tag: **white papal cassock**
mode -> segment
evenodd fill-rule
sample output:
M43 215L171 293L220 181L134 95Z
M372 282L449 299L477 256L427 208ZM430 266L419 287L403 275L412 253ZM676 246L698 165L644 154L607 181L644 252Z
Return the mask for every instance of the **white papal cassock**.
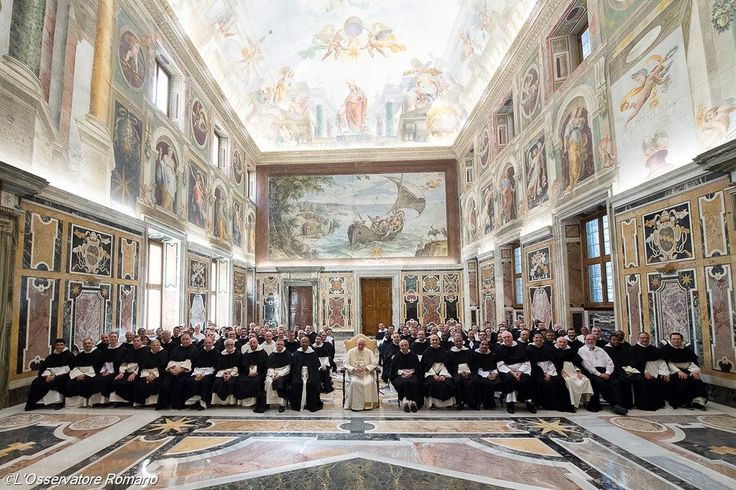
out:
M344 365L349 376L349 383L346 388L346 399L344 409L363 410L375 408L379 406L379 401L376 382L375 371L377 367L377 361L373 352L366 348L359 350L356 346L347 352ZM355 372L359 368L365 368L369 371L364 374L360 375Z

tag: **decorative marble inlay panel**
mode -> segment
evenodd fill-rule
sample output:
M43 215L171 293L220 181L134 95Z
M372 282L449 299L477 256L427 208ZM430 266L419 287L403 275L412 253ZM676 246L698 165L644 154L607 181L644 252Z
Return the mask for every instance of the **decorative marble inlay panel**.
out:
M495 327L496 323L496 304L495 293L484 293L483 298L483 315L482 319L484 323L488 322Z
M704 257L724 256L729 254L728 245L728 234L726 224L727 223L723 191L698 198L698 204L699 216L701 223L701 228L703 244L703 253Z
M232 288L233 304L232 321L233 325L244 326L247 324L247 289L246 285L247 277L247 271L239 267L233 267L233 283Z
M654 273L647 274L649 284L650 306L651 311L650 317L653 321L652 333L656 341L668 339L671 332L678 332L683 335L685 343L693 342L694 322L694 297L693 293L696 288L694 270L683 270L669 275ZM697 345L694 346L697 353Z
M495 265L491 262L486 262L480 264L480 284L482 290L486 290L495 289Z
M629 324L629 339L636 339L642 330L643 321L642 314L641 278L639 274L626 275L626 300L627 316Z
M535 287L530 287L529 290L530 312L532 319L541 321L545 327L551 327L552 325L553 314L552 301L552 286L546 285L547 286Z
M441 323L441 311L440 313L441 300L440 296L426 295L422 297L421 307L423 324L427 324L431 322L437 323Z
M137 280L138 268L138 252L139 242L135 240L131 240L121 237L120 240L119 255L118 278L122 279Z
M67 285L66 297L67 305L65 312L65 322L71 329L72 343L81 350L83 339L89 337L94 340L99 339L102 332L110 331L111 285L107 284L94 285L71 281Z
M731 265L727 264L705 267L707 306L707 310L710 326L712 369L733 373L736 366L736 332L734 328L734 302Z
M320 274L320 286L319 290L320 304L319 318L321 323L335 329L349 329L353 327L354 306L355 298L354 277L352 273L339 273L333 272Z
M461 280L461 275L458 273L444 273L443 276L443 290L445 294L453 294L457 295L459 292L459 287Z
M263 324L277 324L279 320L280 291L281 283L279 275L263 274L257 274L256 280L257 282L257 307L258 309L256 322Z
M109 277L112 275L111 266L113 254L114 241L112 235L82 227L72 224L70 230L70 240L71 246L69 256L69 272L81 274L90 274Z
M24 250L24 268L48 271L58 271L60 267L60 259L62 224L61 220L29 211L26 214L26 232Z
M344 325L345 319L345 298L339 297L329 297L328 312L328 325L332 328L340 327Z
M439 292L441 287L440 279L440 275L424 275L422 282L422 291L426 293L435 292Z
M550 250L549 246L527 253L527 260L528 280L531 282L551 279Z
M675 206L643 216L644 238L646 253L646 261L648 265L675 261L690 260L694 258L690 205L689 201Z
M190 256L189 265L189 287L199 289L207 289L209 271L208 262L202 259L195 258Z
M37 369L38 365L50 352L51 341L56 337L56 327L58 311L58 302L59 280L31 277L21 277L21 287L19 321L18 362L16 369L17 374Z
M468 273L468 298L470 307L477 307L479 302L478 291L478 263L477 259L471 259L466 262L466 266Z
M429 322L445 322L451 319L462 321L463 306L462 283L462 272L451 271L445 272L422 272L402 273L399 281L402 286L401 297L401 314L402 322L413 318L423 325ZM419 291L411 288L416 285L422 285Z
M639 267L638 237L637 220L634 218L621 222L621 235L623 251L623 268Z
M136 331L136 309L137 299L136 295L137 289L135 285L118 285L118 327L122 330Z

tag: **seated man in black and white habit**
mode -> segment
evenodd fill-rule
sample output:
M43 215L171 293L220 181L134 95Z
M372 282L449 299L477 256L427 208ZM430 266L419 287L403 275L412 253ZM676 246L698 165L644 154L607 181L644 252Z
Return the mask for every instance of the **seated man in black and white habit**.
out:
M53 350L40 365L38 369L38 377L32 381L25 408L27 412L39 407L37 405L40 401L44 405L53 405L55 409L63 409L65 390L74 361L74 356L66 346L63 338L57 338L54 343Z
M483 338L480 342L479 348L475 350L471 369L478 379L478 385L476 391L477 403L487 409L495 409L495 392L499 392L503 393L503 384L500 378L497 366L496 356L491 350L487 339Z
M212 387L214 383L218 352L214 348L214 341L213 337L208 335L202 341L202 348L197 352L192 360L192 371L184 385L184 405L196 410L204 410L210 404L212 395Z
M216 366L215 379L212 390L212 394L211 405L236 405L235 391L236 387L236 381L239 375L239 368L241 364L241 354L236 348L236 340L232 338L228 338L223 343L223 350L218 353Z
M452 407L455 403L456 388L452 377L448 369L449 362L449 358L446 351L441 346L441 342L438 335L432 335L430 338L430 346L423 355L420 365L420 369L423 376L423 387L422 391L425 397L425 405L431 409L434 407Z
M113 380L109 400L117 406L133 403L133 391L140 368L140 363L145 353L150 350L149 347L143 345L143 339L138 335L134 335L132 341L131 346L122 354L122 361L118 369L118 373Z
M401 340L399 345L400 349L391 359L391 367L392 371L389 376L394 387L397 392L399 405L406 412L415 412L423 406L423 399L421 391L420 372L420 362L418 356L410 350L408 340Z
M564 380L558 371L554 363L552 348L548 345L541 333L536 333L533 338L533 342L527 348L527 352L532 368L532 379L534 387L534 404L549 410L554 410L572 412L576 411L570 402L570 397Z
M112 383L118 372L118 369L122 361L123 354L127 351L127 345L121 344L117 332L111 332L108 334L102 334L100 343L98 343L98 349L100 349L103 363L102 367L99 372L100 378L101 393L103 397L103 404L107 404L112 388ZM108 343L102 342L107 335Z
M411 352L417 355L421 362L421 357L426 349L430 346L426 339L426 333L423 328L419 327L417 331L417 337L415 341L411 343L410 348Z
M454 337L454 344L448 353L449 362L448 369L454 381L456 389L456 407L461 410L466 405L472 409L478 409L477 390L478 377L473 373L471 367L473 363L473 353L469 348L464 345L464 339L462 333L456 333Z
M74 360L73 368L69 374L69 379L67 382L65 392L65 405L67 408L74 407L85 407L102 403L102 395L101 397L102 384L99 376L99 372L102 366L102 356L95 346L92 338L85 338L82 342L82 350L77 355Z
M168 351L162 347L160 340L154 338L150 343L150 349L140 357L140 373L134 384L132 401L135 407L142 407L156 404L161 388L161 380L168 363Z
M698 363L698 358L692 348L684 345L683 335L674 331L670 336L669 342L662 350L671 372L668 396L668 400L673 408L686 407L692 407L703 411L707 402L707 395L705 385L700 376L701 372Z
M332 371L330 363L330 359L332 351L330 344L324 342L323 335L317 333L312 348L316 354L320 362L320 368L319 372L320 382L320 390L324 393L331 393L334 389L332 383Z
M638 339L638 343L632 347L628 354L628 366L638 371L642 376L632 379L635 407L642 410L654 411L664 407L670 376L670 371L661 351L650 343L650 334L646 332L641 332Z
M390 341L388 340L381 344L378 349L379 351L379 360L383 367L383 370L381 374L381 378L386 384L388 381L389 371L391 370L390 361L394 354L399 351L400 333L393 333L390 338Z
M533 388L531 377L531 364L528 359L525 344L514 341L512 332L505 331L500 334L501 343L497 348L497 366L504 385L504 391L506 395L507 412L511 414L515 413L515 405L518 400L525 400L527 410L531 413L536 413L536 408L532 400Z
M266 375L264 384L266 395L266 406L273 404L278 405L279 412L284 412L287 403L288 397L289 376L291 367L292 355L285 347L285 343L283 339L276 340L276 348L274 352L267 357L266 364Z
M242 357L241 367L236 384L235 394L240 405L247 407L254 407L253 411L257 413L264 413L266 408L265 384L267 354L259 344L257 338L253 337L250 340L245 353Z
M185 386L193 367L193 359L198 353L198 349L192 342L191 336L187 333L180 335L180 340L181 344L172 350L169 355L169 360L167 364L166 371L161 381L161 389L156 409L159 410L167 408L183 408L184 402L184 392Z
M600 395L604 396L611 406L611 410L618 415L626 415L629 411L621 405L621 384L616 376L614 376L614 363L605 350L596 345L596 337L592 334L587 334L585 338L585 345L579 349L578 353L582 360L582 364L593 387L594 393L587 407L588 411L595 412L600 411Z
M292 356L290 391L289 402L292 409L298 411L306 409L313 412L323 409L323 404L320 398L320 389L319 372L320 362L315 352L310 346L309 338L306 335L301 338L301 347Z

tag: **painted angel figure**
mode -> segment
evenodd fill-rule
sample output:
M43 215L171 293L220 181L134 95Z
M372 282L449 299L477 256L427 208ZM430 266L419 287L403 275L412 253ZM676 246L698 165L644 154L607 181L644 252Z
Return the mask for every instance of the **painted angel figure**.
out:
M652 69L643 68L636 72L631 77L638 85L630 90L621 101L620 106L620 111L623 112L629 110L633 111L626 120L625 127L638 115L646 103L649 102L650 109L658 107L660 103L659 92L657 87L662 86L667 87L671 80L669 71L674 61L672 58L678 48L674 48L668 52L666 56L654 55L649 58L645 64L652 62L656 63Z

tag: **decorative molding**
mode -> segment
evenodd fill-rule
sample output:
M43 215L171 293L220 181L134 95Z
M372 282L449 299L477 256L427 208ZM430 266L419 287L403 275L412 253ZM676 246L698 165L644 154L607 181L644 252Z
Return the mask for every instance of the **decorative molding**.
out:
M0 188L4 192L8 192L20 197L36 195L42 192L49 184L47 180L21 169L0 161Z

